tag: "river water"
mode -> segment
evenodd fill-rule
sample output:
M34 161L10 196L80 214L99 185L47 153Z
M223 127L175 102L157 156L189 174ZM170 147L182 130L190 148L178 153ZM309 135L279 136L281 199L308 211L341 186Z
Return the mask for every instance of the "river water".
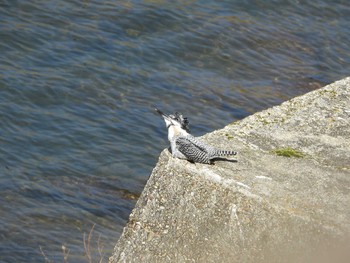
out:
M169 113L178 110L189 117L193 134L197 136L221 128L231 122L349 75L350 69L350 1L296 1L257 1L131 0L127 1L69 0L54 1L46 0L0 0L0 249L0 262L44 262L46 257L53 262L63 262L62 244L69 251L68 262L85 262L83 239L95 224L91 242L92 254L95 262L99 258L97 247L101 248L106 262L139 195L162 149L168 146L165 125L153 109L152 104Z

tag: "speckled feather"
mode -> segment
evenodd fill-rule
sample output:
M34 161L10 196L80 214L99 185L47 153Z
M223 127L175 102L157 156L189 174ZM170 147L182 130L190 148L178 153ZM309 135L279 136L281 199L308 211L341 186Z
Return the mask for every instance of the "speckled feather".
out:
M236 155L236 152L232 151L227 151L219 150L211 146L205 144L196 138L191 135L181 136L177 137L175 142L178 150L180 152L185 156L187 160L199 163L207 163L207 164L211 163L213 159L221 157L221 156Z

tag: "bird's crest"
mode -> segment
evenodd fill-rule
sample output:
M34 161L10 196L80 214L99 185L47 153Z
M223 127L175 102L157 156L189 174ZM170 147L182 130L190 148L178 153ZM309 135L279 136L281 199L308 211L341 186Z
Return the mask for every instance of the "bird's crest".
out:
M177 112L176 111L174 115L169 115L169 117L170 117L181 124L181 128L185 130L189 133L190 133L189 127L189 123L188 118L183 116L181 113Z

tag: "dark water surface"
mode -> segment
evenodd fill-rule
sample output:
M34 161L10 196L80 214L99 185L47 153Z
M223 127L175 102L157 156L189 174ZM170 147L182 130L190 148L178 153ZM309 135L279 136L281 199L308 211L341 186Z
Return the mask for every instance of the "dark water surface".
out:
M162 0L98 1L0 0L0 9L0 258L0 262L44 262L39 245L50 260L62 263L62 244L70 250L69 262L87 262L84 256L83 235L96 223L92 244L95 250L99 234L106 260L110 255L132 208L158 158L160 151L168 146L164 122L152 111L154 103L166 112L181 111L189 117L193 134L200 135L222 127L231 122L349 75L350 69L350 1L291 1L168 1Z

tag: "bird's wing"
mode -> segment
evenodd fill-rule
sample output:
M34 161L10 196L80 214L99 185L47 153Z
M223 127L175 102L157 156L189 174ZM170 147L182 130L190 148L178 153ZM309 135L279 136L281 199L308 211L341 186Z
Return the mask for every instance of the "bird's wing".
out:
M201 142L195 139L196 138L182 137L178 137L175 142L179 151L189 160L190 160L197 161L195 160L206 158L204 157L208 155L208 147Z

